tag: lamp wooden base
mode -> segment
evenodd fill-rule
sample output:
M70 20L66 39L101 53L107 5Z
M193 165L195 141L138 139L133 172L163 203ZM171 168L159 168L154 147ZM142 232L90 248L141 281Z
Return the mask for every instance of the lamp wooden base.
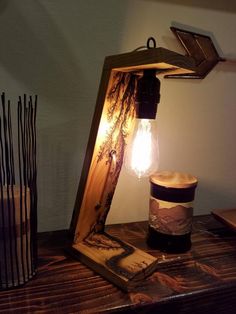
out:
M143 251L140 250L131 245L105 233L95 233L83 241L72 246L72 254L80 259L85 264L104 277L126 291L130 291L142 280L149 275L155 270L157 263L157 259Z

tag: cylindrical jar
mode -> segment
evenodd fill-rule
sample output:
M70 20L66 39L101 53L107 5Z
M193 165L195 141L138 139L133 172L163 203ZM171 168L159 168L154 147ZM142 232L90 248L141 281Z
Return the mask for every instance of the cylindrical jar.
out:
M150 182L151 186L150 193L149 222L149 226L147 242L150 247L155 248L168 253L180 253L188 251L191 247L191 233L193 210L193 204L197 182L197 178L189 174L177 172L163 171L155 174L150 177Z

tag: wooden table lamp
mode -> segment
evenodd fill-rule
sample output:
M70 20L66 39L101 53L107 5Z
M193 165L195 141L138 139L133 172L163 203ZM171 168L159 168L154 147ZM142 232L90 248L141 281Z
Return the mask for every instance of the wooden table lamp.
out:
M193 73L194 63L192 59L163 48L152 48L144 50L106 57L103 69L88 145L75 205L71 228L74 235L73 252L84 263L117 285L126 290L130 289L139 281L151 273L156 267L157 259L150 255L104 232L105 221L109 210L123 161L126 139L130 131L132 121L136 111L134 97L136 92L137 80L144 70L150 69L166 73Z
M135 99L138 78L143 75L143 71L151 70L169 77L183 75L183 77L194 73L195 65L193 58L176 53L163 48L150 48L150 38L146 49L123 54L106 57L104 63L100 85L85 158L77 195L71 226L71 230L74 236L72 251L81 261L99 273L107 279L125 290L129 290L145 277L154 271L157 264L156 258L104 232L105 223L122 166L127 137L130 133L132 122L136 112ZM189 43L193 45L191 37Z

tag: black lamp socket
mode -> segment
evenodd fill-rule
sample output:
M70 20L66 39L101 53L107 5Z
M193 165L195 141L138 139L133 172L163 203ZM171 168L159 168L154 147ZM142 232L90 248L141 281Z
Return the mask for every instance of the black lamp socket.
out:
M149 70L144 70L143 76L138 80L137 87L135 103L136 105L136 117L140 119L155 119L156 117L157 110L157 106L160 100L160 82L158 78L156 76L156 70L154 69L147 69Z

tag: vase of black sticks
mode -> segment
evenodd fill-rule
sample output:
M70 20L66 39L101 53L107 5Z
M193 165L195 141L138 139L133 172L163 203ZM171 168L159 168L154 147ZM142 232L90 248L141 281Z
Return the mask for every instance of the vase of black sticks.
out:
M17 109L17 123L12 124L11 113L11 107L10 100L6 101L5 95L3 92L1 96L0 123L0 290L3 290L20 286L26 283L36 273L37 263L37 186L36 149L36 119L37 97L28 96L19 97Z

